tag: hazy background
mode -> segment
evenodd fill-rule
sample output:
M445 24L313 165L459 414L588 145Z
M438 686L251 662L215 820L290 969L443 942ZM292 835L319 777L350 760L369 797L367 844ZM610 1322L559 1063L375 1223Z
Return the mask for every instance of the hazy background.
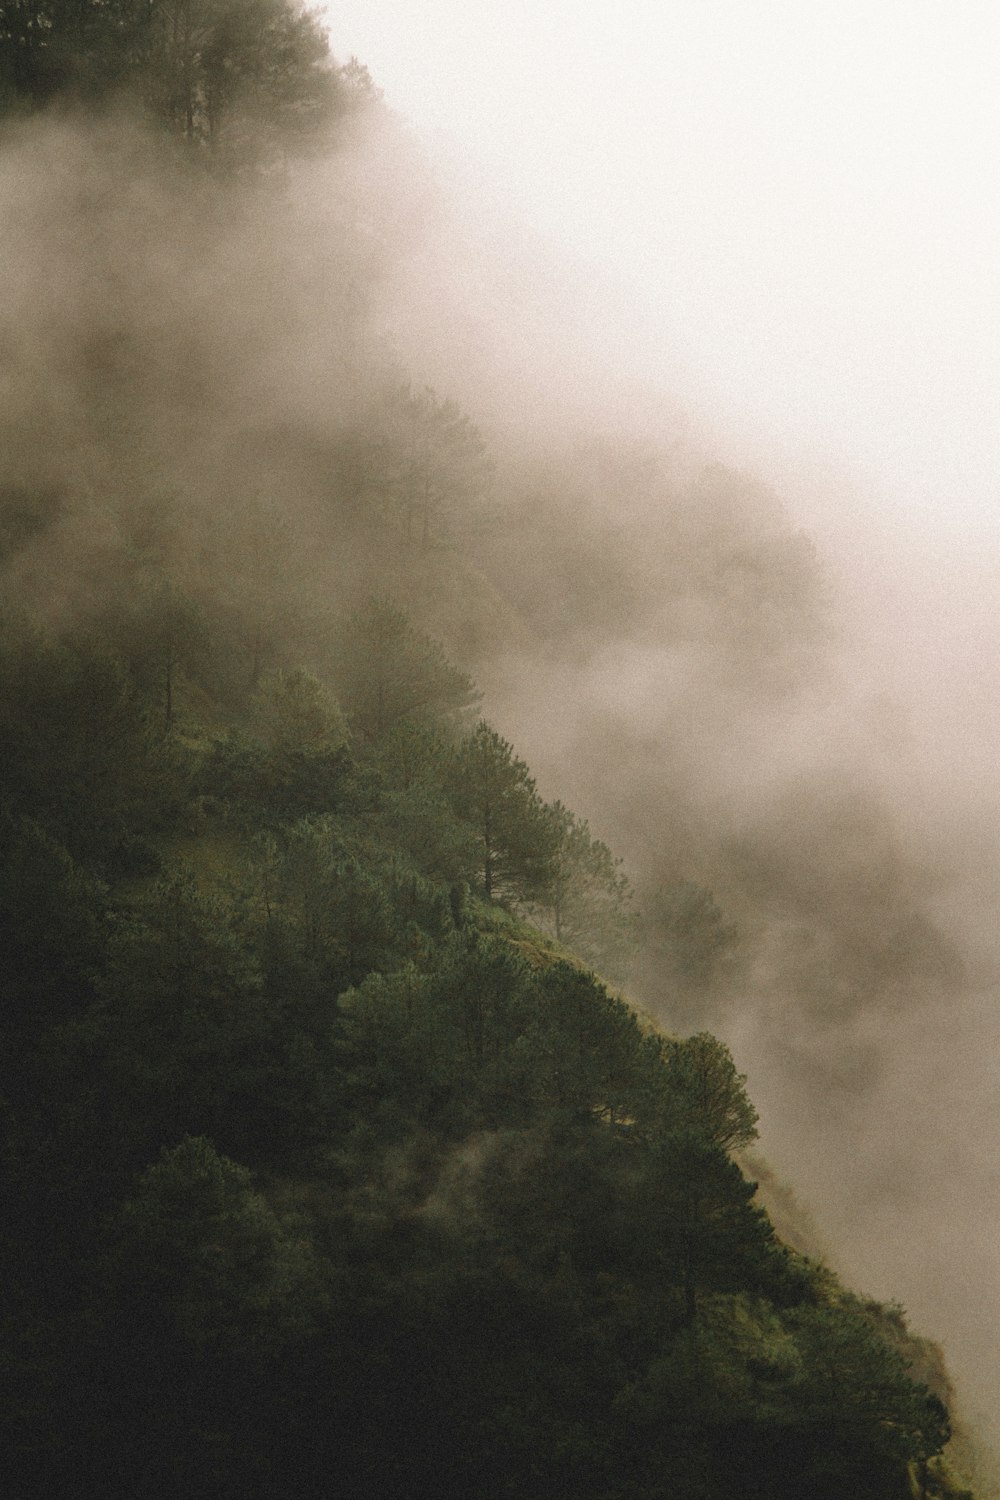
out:
M624 0L613 6L582 6L563 0L495 5L489 0L343 0L327 9L335 47L365 59L391 104L438 145L460 150L485 196L500 190L534 228L577 262L586 260L640 303L650 333L641 355L652 372L686 370L688 401L700 399L734 439L783 456L831 461L855 473L905 531L994 528L1000 314L994 278L998 207L1000 16L986 3L764 0L752 5L735 0Z
M818 542L834 599L832 636L791 690L776 695L707 676L679 654L644 648L622 627L575 665L513 659L485 673L489 705L538 774L545 795L564 796L646 876L703 878L750 931L753 960L731 1002L706 1017L732 1041L762 1115L762 1148L809 1202L838 1265L861 1290L904 1302L918 1327L942 1340L967 1395L996 1426L1000 1173L996 1157L998 1086L997 943L997 479L1000 316L994 269L1000 218L1000 18L986 4L621 3L613 7L447 0L349 0L328 10L334 50L359 56L429 149L453 197L447 231L419 235L383 310L406 356L489 427L631 422L761 474ZM653 533L659 500L651 492L645 514Z

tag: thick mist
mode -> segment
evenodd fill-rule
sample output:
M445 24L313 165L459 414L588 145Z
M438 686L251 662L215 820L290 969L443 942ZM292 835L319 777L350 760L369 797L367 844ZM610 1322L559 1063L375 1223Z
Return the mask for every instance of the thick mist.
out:
M685 392L683 362L664 355L657 385L643 314L580 263L564 266L446 169L433 174L402 126L380 107L345 124L331 153L249 186L200 179L125 116L10 127L0 144L0 202L7 296L0 331L5 496L4 596L60 626L90 621L141 579L145 558L167 559L192 591L284 587L305 606L311 630L357 596L390 591L478 677L487 714L529 762L544 796L568 802L625 860L643 909L684 879L708 889L739 936L711 983L679 990L646 944L629 990L668 1027L717 1030L731 1045L762 1117L761 1152L811 1209L837 1266L859 1290L905 1303L918 1329L943 1341L964 1404L1000 1429L990 1404L1000 1375L988 1308L1000 1288L993 1229L998 873L992 745L998 732L992 624L1000 591L995 569L974 552L888 527L844 472L784 463L763 444L740 462L741 419ZM455 517L430 553L386 542L366 519L377 497L387 387L406 380L457 400L483 433L496 466L488 498L473 517ZM466 579L456 601L444 581L450 568Z
M475 663L490 709L536 771L543 794L566 798L624 858L646 906L661 886L687 878L708 887L741 934L732 968L700 994L678 995L647 952L631 978L631 992L671 1027L713 1026L732 1044L762 1114L762 1151L812 1207L838 1267L862 1291L904 1303L919 1328L943 1342L966 1408L997 1433L995 1332L985 1311L1000 1288L993 1229L998 953L995 921L1000 879L995 772L997 570L979 536L923 523L901 492L865 491L845 432L842 450L746 438L746 414L709 403L695 381L685 404L683 359L664 353L670 383L653 383L649 327L615 284L570 261L563 276L513 227L504 262L495 232L472 251L452 222L404 267L399 335L500 436L506 527L487 550L533 630L527 649L493 652ZM462 249L454 277L448 268L454 242Z

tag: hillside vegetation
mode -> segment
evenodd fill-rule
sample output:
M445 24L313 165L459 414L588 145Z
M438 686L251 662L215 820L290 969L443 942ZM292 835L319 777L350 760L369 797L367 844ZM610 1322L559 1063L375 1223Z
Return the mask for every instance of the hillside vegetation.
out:
M57 641L9 619L3 645L6 1176L10 1186L5 1259L8 1449L48 1493L71 1493L82 1463L108 1493L267 1495L661 1495L666 1481L684 1495L907 1495L910 1475L941 1494L933 1463L949 1433L943 1404L907 1374L908 1342L884 1338L884 1312L847 1295L827 1272L781 1246L729 1152L754 1138L755 1115L727 1050L707 1033L676 1041L641 1025L626 1003L517 913L577 901L620 917L622 878L568 812L543 805L523 764L484 720L468 725L470 683L397 613L379 605L345 624L336 679L343 700L304 669L278 669L197 719L208 689L138 665L157 652L160 594L130 629L130 659L110 647L113 626ZM348 688L359 636L389 623L394 644L387 666L404 711L389 714L390 693Z
M4 936L0 1061L5 1220L1 1246L4 1493L293 1500L349 1497L850 1500L966 1495L942 1456L949 1434L946 1376L898 1313L850 1294L826 1268L781 1244L733 1154L756 1138L756 1114L728 1049L705 1030L683 1039L660 1030L626 1001L629 974L657 969L682 1008L731 958L736 930L696 879L667 882L640 908L621 862L581 816L541 796L529 767L494 724L472 673L498 646L548 639L551 663L575 649L560 623L588 611L593 630L628 604L653 611L637 569L586 515L586 486L648 485L649 468L579 450L557 476L526 454L495 451L471 414L406 369L378 324L393 197L350 166L363 130L385 131L407 155L363 68L333 64L314 18L277 0L194 4L22 6L0 11L1 186L11 219L11 295L0 342L0 555L6 603L0 623L0 922ZM660 582L656 607L687 640L733 637L770 692L780 692L823 631L822 580L812 551L763 497L749 533L729 502L743 482L711 466L695 475L642 556ZM328 168L332 228L319 235L296 184ZM577 525L560 519L567 494L580 496Z

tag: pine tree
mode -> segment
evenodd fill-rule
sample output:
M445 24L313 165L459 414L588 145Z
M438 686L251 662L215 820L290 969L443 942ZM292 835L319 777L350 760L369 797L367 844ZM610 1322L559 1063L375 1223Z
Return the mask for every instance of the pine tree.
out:
M461 744L456 755L453 776L453 800L457 813L473 827L477 839L481 888L486 899L543 900L551 889L556 843L555 828L525 763L513 754L513 747L482 719L471 734Z

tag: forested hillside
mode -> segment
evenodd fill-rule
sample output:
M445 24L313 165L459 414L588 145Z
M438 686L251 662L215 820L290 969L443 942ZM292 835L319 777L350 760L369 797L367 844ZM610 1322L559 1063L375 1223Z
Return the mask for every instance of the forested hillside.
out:
M780 697L818 651L828 626L823 568L772 497L718 466L607 441L545 446L497 427L403 360L381 291L419 213L413 148L360 65L335 63L315 17L281 1L69 5L0 8L0 171L7 298L0 314L0 683L3 1169L1 1454L9 1496L448 1497L888 1500L968 1494L946 1461L948 1376L896 1309L851 1294L826 1267L781 1243L738 1162L758 1120L730 1051L696 1023L700 997L739 978L738 928L701 881L691 834L640 892L598 830L539 785L477 684L505 671L559 673L616 628L669 632L743 683ZM671 1030L628 1002L633 983L676 1023ZM620 496L617 531L590 503ZM922 951L947 971L945 946L929 931Z

